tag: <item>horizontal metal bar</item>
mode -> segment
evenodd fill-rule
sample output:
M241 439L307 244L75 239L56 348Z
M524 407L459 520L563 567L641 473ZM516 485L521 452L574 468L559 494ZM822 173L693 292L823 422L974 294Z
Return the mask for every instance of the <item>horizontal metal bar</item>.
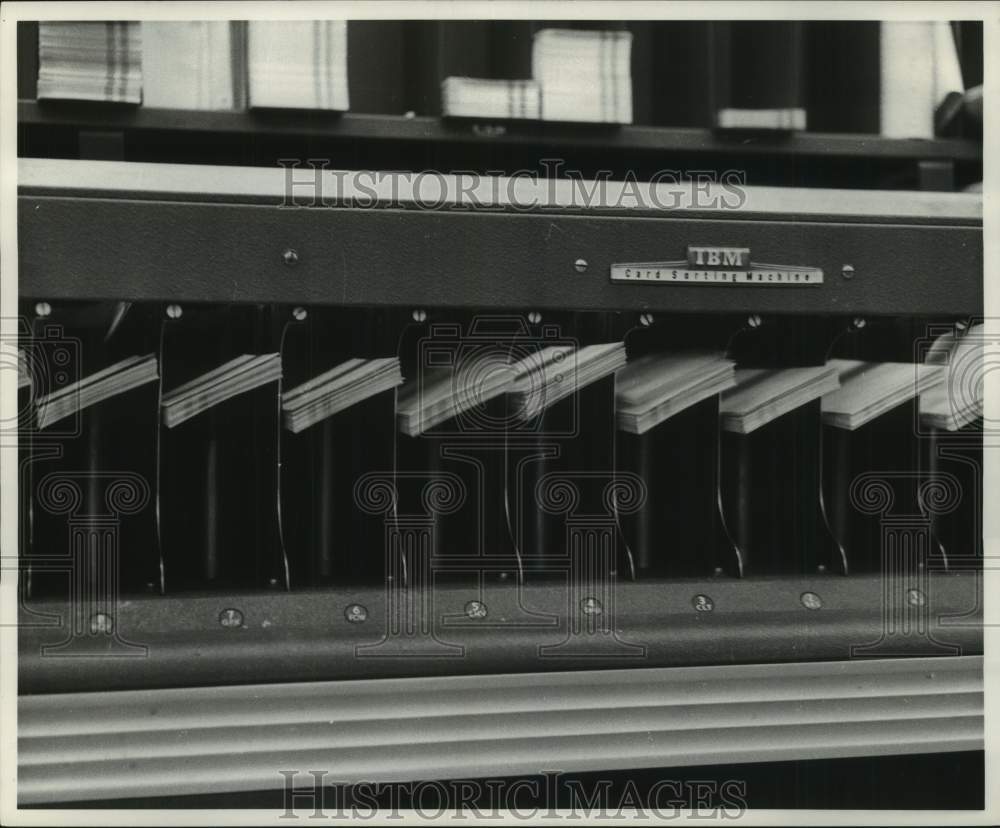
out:
M248 133L257 135L318 136L348 140L386 140L406 142L465 143L499 146L529 144L547 147L582 147L609 150L684 151L746 155L820 156L901 159L952 159L960 161L982 161L982 144L958 139L900 139L864 134L802 132L776 137L765 135L730 135L707 129L627 125L621 126L542 123L502 123L502 134L494 128L486 135L472 127L491 119L463 120L356 113L337 114L313 112L304 115L261 111L197 111L54 102L18 101L18 123L23 125L115 128L131 130L161 130L181 132Z
M49 299L110 299L227 302L261 302L487 308L846 314L979 315L983 309L982 231L975 227L673 218L659 219L476 212L340 209L287 209L249 205L21 196L19 219L20 295ZM615 262L673 260L684 257L688 245L749 247L753 261L820 269L828 275L822 287L808 289L611 282L611 267ZM289 249L297 252L297 264L290 266L283 254ZM852 267L850 280L840 275L846 264Z
M983 746L982 658L973 656L661 669L596 671L281 684L28 696L19 698L18 801L23 805L116 798L281 789L287 782L281 771L300 771L296 785L315 785L314 771L326 771L326 781L346 783L482 777L580 771L976 750Z
M982 604L979 572L935 572L927 579L925 603L917 607L887 605L888 596L905 595L910 585L876 575L619 582L594 634L570 635L570 621L581 621L580 608L565 582L439 584L429 593L394 594L381 587L129 597L114 611L115 641L102 634L71 639L67 623L71 615L64 601L32 602L22 609L19 633L20 690L25 693L302 680L328 680L450 674L494 674L604 668L649 667L982 653ZM425 609L427 630L406 632L404 607ZM473 599L485 605L486 616L469 618L465 608ZM240 625L221 624L229 609L239 611ZM818 595L819 609L806 607L802 594ZM349 610L357 605L366 610L362 623ZM65 642L72 645L63 650L46 650Z
M741 219L767 216L820 221L858 220L867 223L925 223L982 226L982 194L743 186L737 183L694 185L689 181L649 183L630 181L582 181L566 178L462 176L432 172L351 171L311 168L305 160L298 169L26 158L18 162L18 183L21 194L225 202L304 205L314 201L321 205L383 205L441 210L452 208L549 211L595 215L606 211L619 216L698 217Z

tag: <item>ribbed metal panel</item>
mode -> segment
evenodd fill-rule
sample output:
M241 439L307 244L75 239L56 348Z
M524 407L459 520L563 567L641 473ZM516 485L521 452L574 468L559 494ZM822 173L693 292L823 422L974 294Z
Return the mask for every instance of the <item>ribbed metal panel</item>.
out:
M22 805L123 797L176 795L279 788L285 783L280 771L327 771L330 782L482 777L501 775L971 750L983 746L982 660L981 656L884 660L373 680L24 696L19 701L19 800Z

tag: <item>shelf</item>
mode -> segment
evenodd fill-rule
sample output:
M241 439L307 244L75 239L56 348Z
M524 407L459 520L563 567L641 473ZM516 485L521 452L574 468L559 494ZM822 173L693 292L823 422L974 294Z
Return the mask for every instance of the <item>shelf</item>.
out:
M699 153L735 156L757 156L869 158L905 160L946 160L982 163L982 144L962 139L889 139L877 135L828 133L795 133L782 135L726 134L707 129L609 125L453 120L425 117L296 111L192 111L77 102L18 101L18 124L33 126L57 126L84 129L221 133L273 136L327 137L345 140L369 140L425 143L484 144L506 146L528 145L551 148L561 147L613 151Z

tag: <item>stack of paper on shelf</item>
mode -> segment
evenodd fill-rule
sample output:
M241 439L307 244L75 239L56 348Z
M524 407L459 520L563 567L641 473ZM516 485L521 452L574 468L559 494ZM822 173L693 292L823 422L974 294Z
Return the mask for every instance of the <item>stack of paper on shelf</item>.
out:
M284 427L294 433L298 433L314 424L384 391L394 388L403 382L398 358L361 359L355 357L282 394L282 406Z
M881 134L887 137L902 138L933 138L935 110L951 92L962 93L964 88L955 40L948 21L903 21L882 21L880 40L881 81L880 90Z
M241 109L246 106L246 36L244 23L225 21L145 21L141 23L142 45L143 105L151 107L203 110L224 110Z
M724 430L741 434L748 434L784 415L834 390L839 386L838 371L834 366L817 366L779 369L737 369L735 373L736 386L722 395L720 404L721 426Z
M928 362L939 366L943 375L941 382L922 394L919 401L921 419L924 425L948 431L957 431L983 416L984 383L985 375L983 325L976 325L960 336L952 334L938 338L927 357Z
M616 404L618 428L629 433L642 434L687 408L732 387L735 383L735 364L721 353L715 352L668 353L648 354L628 363L618 374L616 380Z
M564 29L545 29L535 33L532 55L532 74L542 91L542 119L550 121L632 123L631 32Z
M532 119L537 120L541 118L541 99L539 85L532 80L499 80L463 77L448 77L442 83L442 112L447 117L476 117L510 119Z
M806 129L807 117L805 88L807 37L803 22L790 20L780 21L740 20L714 22L708 26L707 79L711 102L715 109L715 126L722 129L791 131Z
M133 103L139 103L142 96L142 63L140 26L138 22L44 22L39 22L39 61L37 95L38 99L73 99Z
M251 21L248 25L248 57L249 101L250 107L311 109L345 111L349 109L347 62L347 21L326 20L322 21Z
M279 353L261 355L242 355L207 373L164 394L161 403L164 424L170 429L199 414L227 400L281 378L281 365Z
M801 131L806 129L806 111L800 108L747 109L722 108L717 112L717 127L724 129Z
M143 356L133 356L116 363L98 372L66 386L58 391L43 396L38 399L38 427L42 429L64 418L110 398L127 392L158 379L158 364L155 353Z
M917 396L941 381L942 373L940 367L909 363L886 362L882 363L840 359L833 359L827 363L838 371L840 388L824 396L822 402L822 419L825 424L848 430L854 430Z
M462 364L457 371L450 367L424 369L419 377L409 381L400 389L397 400L397 422L399 430L409 436L416 436L453 417L469 411L501 395L517 376L504 354L493 354L482 360L481 366Z
M617 342L587 346L577 349L569 345L549 346L520 360L512 366L516 377L509 389L512 404L521 419L530 420L552 405L589 385L614 373L625 366L627 358L624 343Z

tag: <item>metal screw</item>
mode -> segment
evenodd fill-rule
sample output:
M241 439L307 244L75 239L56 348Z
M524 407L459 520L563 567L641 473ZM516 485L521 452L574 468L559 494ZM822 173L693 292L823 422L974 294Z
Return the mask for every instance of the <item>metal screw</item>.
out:
M113 631L114 623L111 616L102 612L98 612L91 617L90 626L92 634L109 634Z
M306 319L308 314L305 308L299 307L293 308L292 314L293 318L297 321L302 321Z
M171 319L178 319L182 316L183 312L181 306L177 304L172 304L167 306L166 311L166 315Z
M366 608L359 604L350 604L345 610L345 618L350 623L361 623L365 622L368 616L368 612Z
M575 270L579 273L582 273L586 271L588 267L588 263L585 259L579 258L574 263Z
M243 626L244 618L243 614L240 610L232 608L228 608L221 611L219 615L219 622L222 627L227 628L238 628Z
M696 594L692 599L692 605L697 612L712 612L714 609L714 603L709 596L702 594Z
M762 325L763 319L758 315L755 314L748 317L747 321L747 325L751 328L758 328Z
M470 618L478 619L479 618L484 618L487 616L488 612L486 605L479 601L474 600L468 602L465 606L465 614Z
M419 322L424 322L427 317L426 311L421 309L417 309L412 312L412 317L414 321Z
M278 584L278 579L274 577L270 577L268 583L270 587L276 587Z
M822 600L815 592L804 592L800 597L801 602L804 607L810 610L819 610L822 606Z
M924 606L926 603L926 596L919 589L910 589L907 594L907 598L909 605L917 607Z
M590 597L586 597L581 602L581 606L582 612L586 615L601 615L603 612L603 608L600 602L596 598Z
M849 280L853 278L855 271L854 267L850 264L846 264L842 266L842 274L843 278Z
M821 564L817 566L817 572L821 574L826 573L827 569L826 565L822 564Z
M299 258L297 253L294 249L288 248L284 250L282 256L283 260L286 265L292 266L298 263Z
M534 324L540 323L542 318L540 312L530 312L528 315L528 319L529 323Z
M716 576L722 576L724 573L723 567L717 566L713 568L713 575Z
M42 318L47 317L51 314L51 305L47 302L38 302L35 307L35 312L37 316Z
M649 313L644 313L640 315L639 321L642 326L648 327L652 325L654 321L653 315Z

